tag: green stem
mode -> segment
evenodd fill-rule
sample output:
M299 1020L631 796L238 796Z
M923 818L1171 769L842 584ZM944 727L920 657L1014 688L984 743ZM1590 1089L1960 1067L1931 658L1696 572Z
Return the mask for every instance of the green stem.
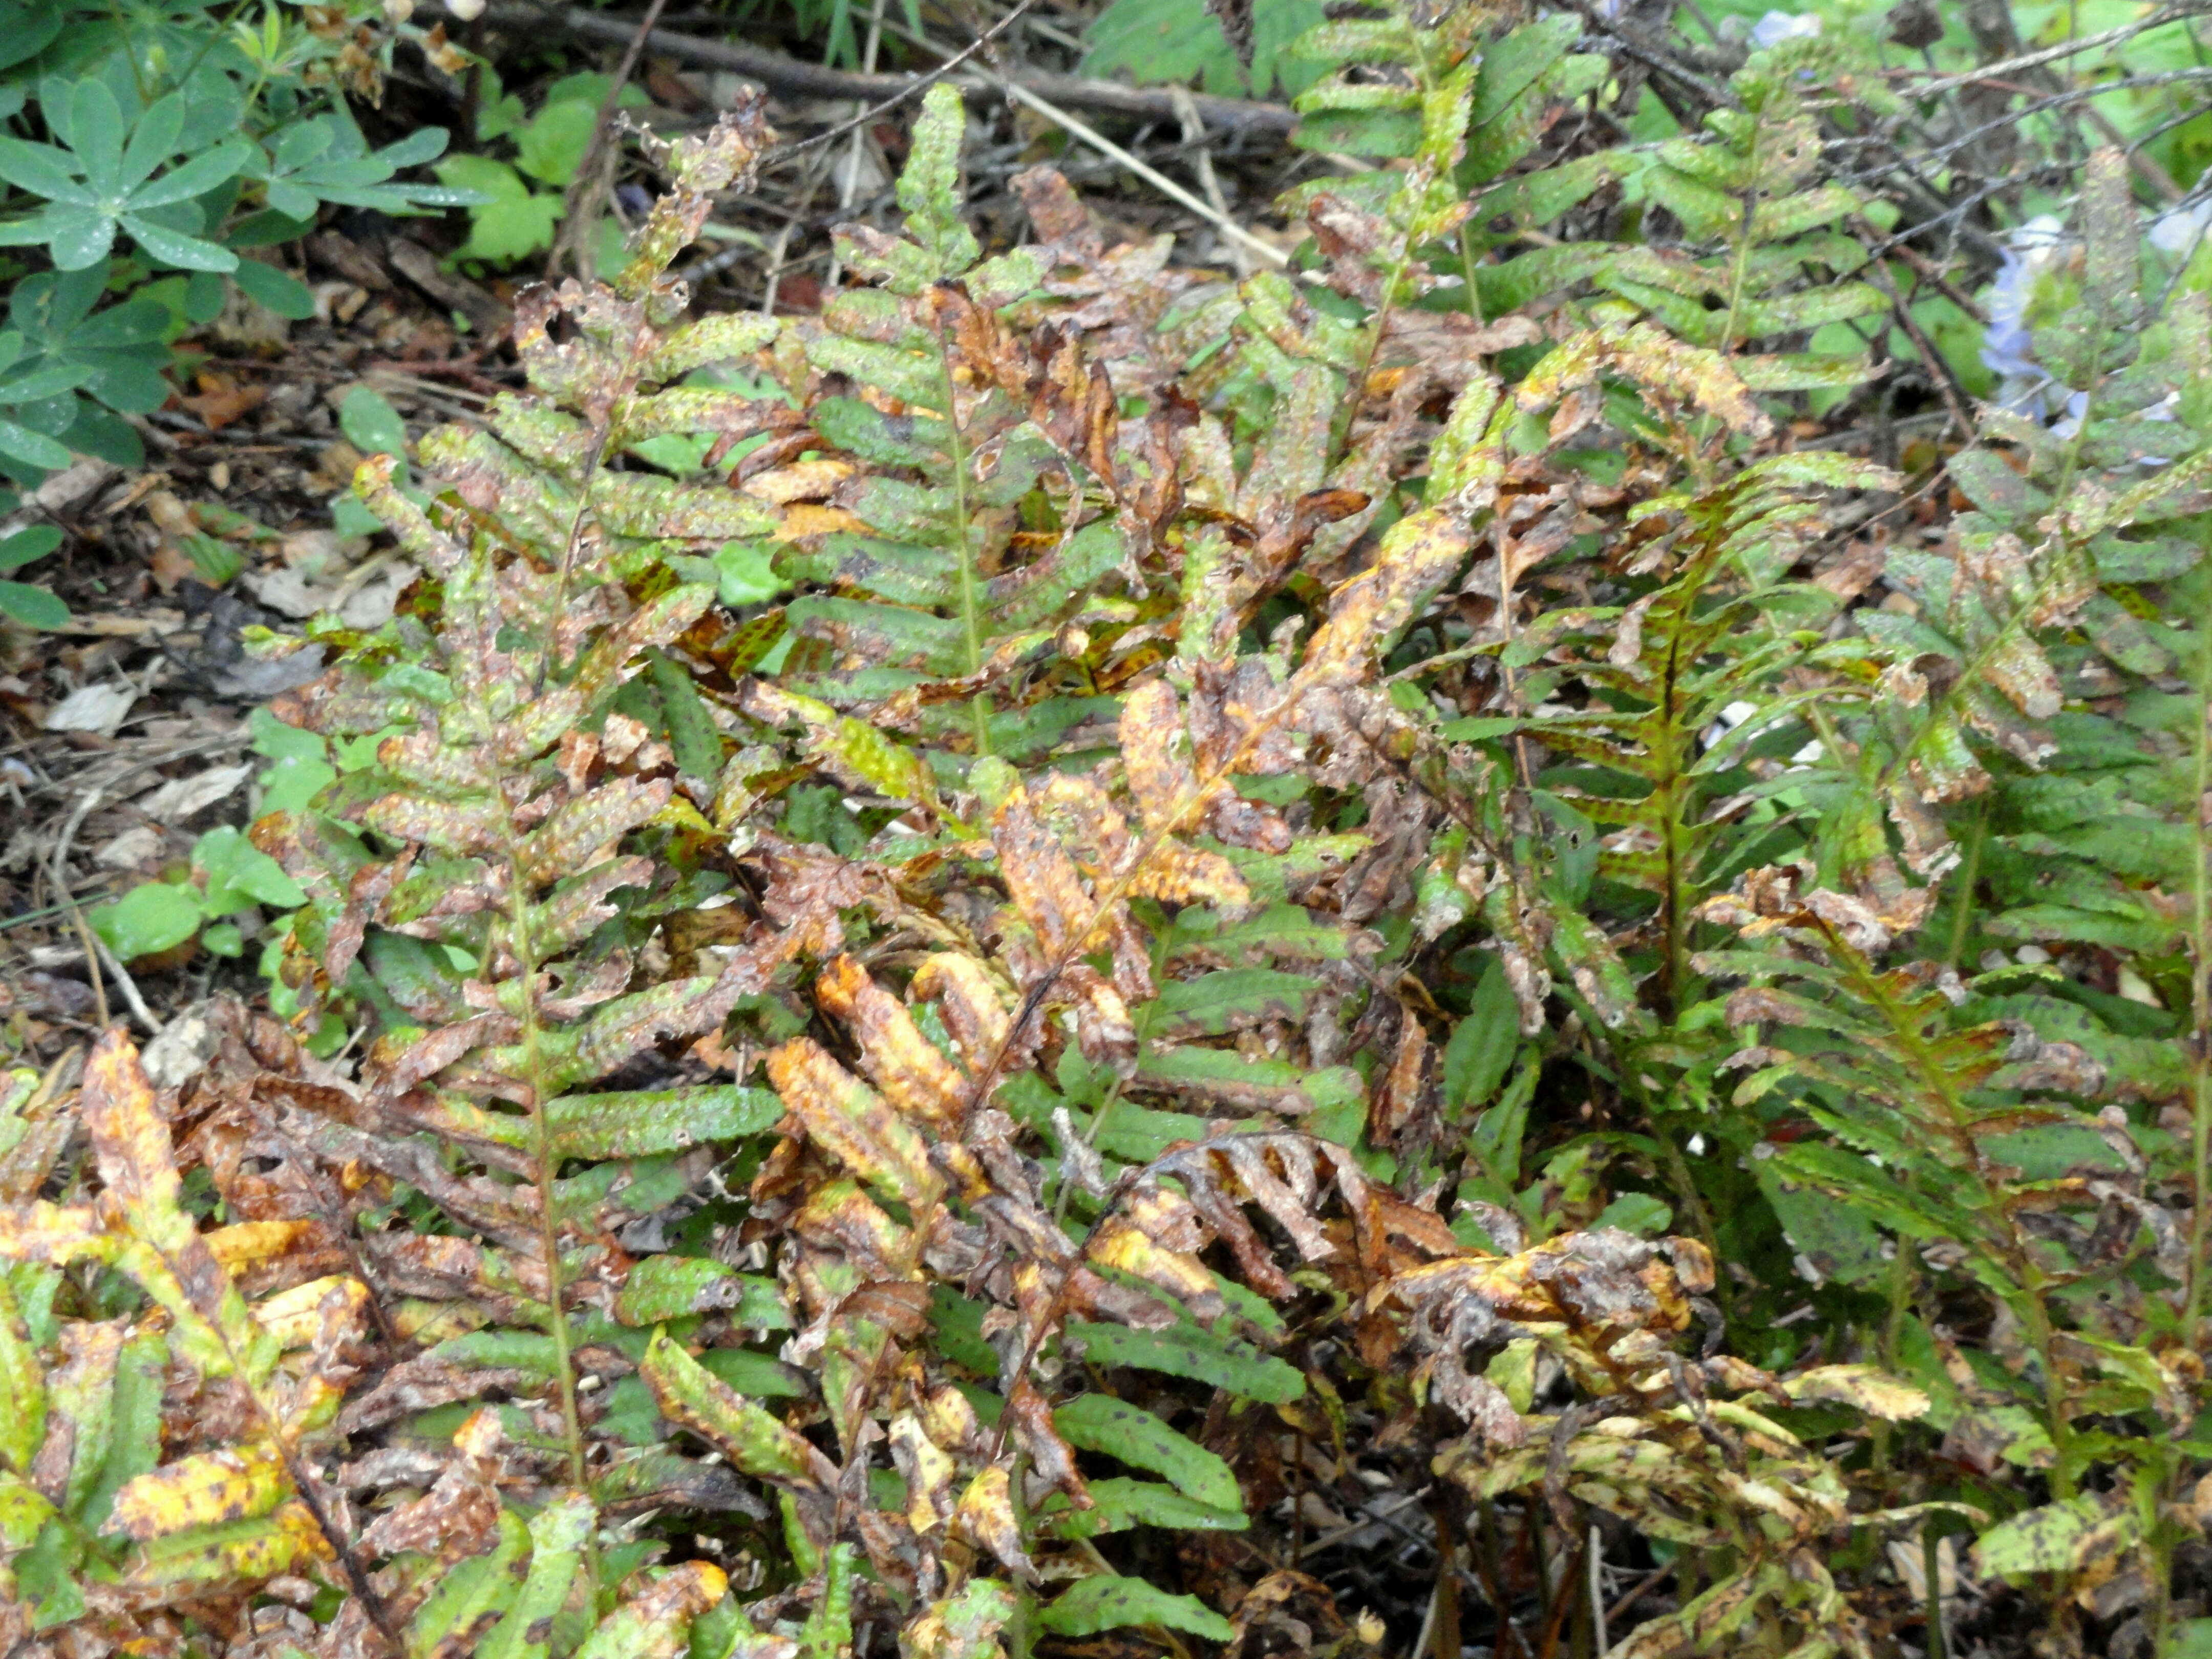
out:
M1922 1530L1923 1559L1925 1590L1929 1659L1948 1659L1948 1648L1942 1620L1940 1564L1940 1543L1931 1518L1923 1520Z
M2051 1482L2054 1496L2063 1500L2075 1491L2068 1454L2072 1437L2068 1414L2066 1378L2058 1359L2046 1296L2050 1285L2002 1205L1990 1190L1990 1177L1968 1109L1949 1067L1934 1053L1885 981L1856 951L1831 934L1831 954L1844 966L1851 990L1881 1013L1910 1073L1921 1084L1925 1115L1900 1111L1900 1117L1917 1126L1926 1121L1951 1144L1961 1177L1954 1201L1971 1204L1983 1226L1984 1255L2016 1287L2004 1298L2020 1319L2044 1377L2048 1431L2058 1455Z
M1888 1302L1878 1350L1881 1370L1887 1374L1895 1374L1905 1309L1910 1297L1912 1279L1912 1238L1901 1232L1897 1236L1888 1289ZM1871 1466L1876 1474L1885 1472L1894 1428L1887 1420L1876 1419L1872 1427Z
M529 908L520 854L520 836L509 811L505 827L509 866L509 921L512 949L519 965L525 1076L530 1092L530 1120L539 1201L539 1231L547 1283L547 1330L552 1340L571 1483L578 1492L587 1491L584 1436L579 1412L572 1358L572 1340L564 1305L561 1274L556 1188L559 1164L547 1114L541 1026L536 1005L537 966L529 924ZM495 799L506 802L505 791L495 791Z
M1475 280L1476 258L1468 223L1463 220L1457 233L1465 274L1468 311L1473 321L1480 327L1486 322Z
M1974 906L1974 894L1988 834L1986 809L1978 810L1956 886L1957 903L1953 920L1952 933L1946 956L1947 964L1955 969L1962 956L1970 931Z
M1678 688L1681 665L1679 661L1680 629L1670 636L1663 691L1661 752L1656 757L1663 769L1654 788L1662 833L1666 931L1662 1017L1671 1023L1679 1021L1691 994L1688 941L1692 902L1684 843L1691 830L1683 822L1686 780L1684 774Z
M2183 1345L2194 1349L2203 1307L2208 1244L2212 1243L2212 1204L2207 1204L2208 1186L2212 1186L2212 623L2199 617L2198 708L2196 725L2194 792L2199 828L2191 872L2191 1042L2190 1051L2191 1098L2191 1170L2192 1203L2181 1329Z
M951 463L956 546L955 558L964 650L964 672L970 676L979 672L983 664L985 636L979 583L975 566L966 474L968 454L957 407L957 394L949 362L941 356L939 362ZM992 753L989 726L992 707L988 693L978 691L969 702L976 757Z

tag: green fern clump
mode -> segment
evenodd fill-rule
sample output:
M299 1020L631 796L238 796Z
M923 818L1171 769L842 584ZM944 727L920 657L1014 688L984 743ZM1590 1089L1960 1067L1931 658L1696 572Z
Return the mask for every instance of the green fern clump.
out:
M441 627L426 638L409 623L362 649L300 713L328 737L400 726L377 747L378 767L315 810L265 819L255 829L316 901L294 928L291 978L325 1000L355 990L385 1013L370 1100L400 1139L368 1145L369 1162L410 1184L472 1239L397 1237L368 1251L380 1274L417 1299L412 1322L449 1335L414 1363L444 1376L446 1398L466 1398L520 1371L553 1386L567 1483L601 1504L639 1500L657 1489L712 1490L695 1465L625 1447L603 1453L578 1398L574 1352L586 1341L641 1353L645 1334L623 1328L604 1233L685 1188L704 1167L688 1150L759 1130L775 1115L769 1097L733 1085L597 1094L592 1086L667 1039L714 1030L739 997L761 992L775 951L742 951L708 971L638 977L637 954L654 948L659 918L714 897L728 878L706 868L679 874L621 845L713 833L674 786L688 772L711 794L721 768L721 739L685 679L676 684L704 729L677 730L673 750L618 708L629 677L653 668L714 600L707 585L666 586L660 559L729 530L726 493L598 468L614 443L662 418L656 395L635 388L731 349L726 326L666 330L681 309L659 270L689 237L707 204L763 147L757 112L748 111L670 157L680 185L641 233L635 262L613 288L568 293L583 323L577 344L525 343L535 377L576 415L516 399L497 413L496 431L518 443L550 434L535 471L523 450L458 432L426 447L446 481L428 517L392 487L388 462L364 468L360 493L441 586ZM621 580L665 590L640 604ZM438 1173L446 1155L482 1172ZM495 478L495 508L471 500Z
M830 590L794 601L787 616L799 641L785 684L842 709L892 703L902 712L890 723L943 744L955 739L973 757L1024 744L1033 720L1053 730L1051 702L1030 712L1018 687L1050 673L1061 628L1129 622L1133 611L1094 592L1110 571L1138 568L1151 555L1147 527L1115 514L1129 459L1117 453L1118 411L1103 370L1090 370L1073 337L1060 359L1042 358L998 325L996 313L1042 283L1045 263L1027 248L978 264L976 244L958 214L961 115L956 96L933 92L899 187L909 240L848 228L840 253L857 276L879 284L839 295L802 341L805 362L820 378L807 403L814 431L856 476L838 499L843 526L806 538L779 561L791 580Z
M2206 875L2201 822L2209 696L2202 631L2203 299L2183 291L2154 314L2121 157L2107 150L2088 167L2074 257L2059 263L2033 348L2051 372L2053 422L1996 410L1949 474L1971 502L1942 550L1891 555L1887 577L1905 603L1857 613L1881 678L1829 738L1844 755L1812 859L1797 872L1758 872L1717 908L1777 949L1714 953L1707 966L1756 982L1728 1005L1729 1020L1761 1034L1730 1062L1747 1073L1733 1098L1778 1121L1786 1109L1808 1113L1826 1136L1765 1146L1761 1180L1800 1249L1888 1300L1882 1355L1926 1382L1949 1364L1936 1310L1970 1283L1996 1308L2015 1357L1972 1389L1936 1390L1932 1420L1978 1467L1972 1498L1990 1510L1974 1551L1985 1572L2048 1572L2081 1586L2128 1572L2139 1629L2164 1626L2177 1534L2159 1509L2186 1466L2171 1436L2190 1412L2191 1344L2202 1313L2202 1206L2174 1207L2176 1187L2202 1180L2210 1094L2190 1032L2203 1030ZM1886 809L1903 862L1930 884L1901 888L1876 813ZM1860 896L1810 890L1834 872L1860 884Z
M1561 112L1616 85L1575 20L1422 5L1329 24L1304 141L1387 164L1289 199L1311 237L1280 274L1176 271L1164 238L1113 246L1048 169L1017 181L1037 240L988 258L960 212L960 100L931 91L897 191L903 230L840 232L847 286L814 318L687 318L667 266L769 142L756 106L653 156L675 181L615 280L537 291L519 309L527 391L424 441L422 497L373 464L358 489L425 578L384 630L315 630L338 663L281 710L345 763L319 797L254 830L307 896L279 953L304 1017L361 1024L358 1072L319 1066L241 1012L167 1115L113 1043L87 1097L98 1168L78 1174L27 1080L0 1117L0 1387L24 1424L131 1413L112 1457L0 1435L0 1566L43 1619L136 1620L159 1593L235 1606L281 1566L339 1592L288 1629L307 1647L509 1656L1022 1659L1106 1638L1118 1646L1870 1654L1910 1617L1946 1620L1937 1530L1973 1530L1977 1577L2039 1585L2060 1639L2172 1630L2193 1461L2208 1094L2201 829L2206 678L2198 650L2205 318L2198 295L2087 318L2065 285L2139 286L2118 159L2092 169L2080 271L2060 259L2043 313L2047 418L2000 415L1949 471L1974 505L1940 536L1838 546L1835 526L1900 481L1804 441L1803 415L1866 364L1814 343L1874 314L1838 227L1857 198L1824 172L1843 56L1797 41L1750 59L1698 133L1608 150ZM1330 1592L1382 1476L1427 1496L1390 1516L1438 1560L1424 1625L1364 1617ZM1605 1604L1606 1570L1665 1556L1628 1626ZM200 1404L233 1375L267 1425ZM153 1271L152 1246L192 1267L197 1300ZM164 1353L201 1381L148 1395Z

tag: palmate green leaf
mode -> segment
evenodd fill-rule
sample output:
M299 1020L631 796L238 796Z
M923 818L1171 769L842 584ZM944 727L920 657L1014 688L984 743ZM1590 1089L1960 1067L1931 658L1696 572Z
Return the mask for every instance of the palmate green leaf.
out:
M1038 1626L1060 1636L1079 1637L1127 1626L1153 1626L1182 1631L1213 1641L1227 1641L1236 1633L1228 1621L1194 1596L1170 1593L1143 1579L1103 1574L1079 1581L1037 1613Z
M15 421L0 417L0 453L33 467L53 471L70 465L74 458L68 448L48 435L34 431Z
M231 250L200 238L181 234L142 214L133 212L122 215L118 222L146 253L163 264L187 270L228 273L234 270L240 262L239 255Z
M1242 1497L1235 1474L1219 1456L1191 1442L1150 1412L1103 1395L1085 1395L1053 1412L1054 1425L1070 1445L1109 1455L1127 1465L1160 1474L1190 1498L1220 1510L1242 1510Z
M1091 1364L1135 1367L1199 1381L1240 1396L1282 1404L1300 1398L1306 1392L1306 1379L1293 1367L1248 1345L1187 1323L1159 1330L1139 1330L1123 1326L1073 1322L1063 1329L1063 1341Z

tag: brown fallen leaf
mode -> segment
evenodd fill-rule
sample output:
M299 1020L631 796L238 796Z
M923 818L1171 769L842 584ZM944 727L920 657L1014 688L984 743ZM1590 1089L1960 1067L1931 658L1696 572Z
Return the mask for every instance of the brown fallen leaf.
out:
M198 392L192 395L175 394L172 401L195 414L210 430L220 430L240 419L267 401L267 388L260 385L241 385L215 371L204 371L195 377Z

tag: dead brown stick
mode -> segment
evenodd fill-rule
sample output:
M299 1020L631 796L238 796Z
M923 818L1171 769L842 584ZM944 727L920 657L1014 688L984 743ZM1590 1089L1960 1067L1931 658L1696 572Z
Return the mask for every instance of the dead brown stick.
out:
M557 27L579 39L623 45L642 37L647 50L699 68L729 70L754 80L780 95L867 102L893 97L908 89L914 77L899 74L843 71L791 58L778 52L654 28L641 37L635 21L573 7L528 3L528 0L499 0L484 14L494 25ZM1026 70L1013 77L1014 83L1065 108L1080 109L1152 122L1179 124L1176 100L1166 88L1138 88L1107 80ZM1206 127L1279 143L1297 125L1297 113L1283 105L1194 94L1191 100ZM981 75L956 75L949 78L971 102L988 101L1001 94L996 79Z
M606 181L601 174L602 156L610 149L611 129L617 118L621 94L630 80L646 42L665 5L667 0L653 0L629 44L598 111L590 142L568 190L564 205L562 227L547 260L547 277L555 277L565 258L587 280L598 274L586 238L591 234L588 221L595 219Z

